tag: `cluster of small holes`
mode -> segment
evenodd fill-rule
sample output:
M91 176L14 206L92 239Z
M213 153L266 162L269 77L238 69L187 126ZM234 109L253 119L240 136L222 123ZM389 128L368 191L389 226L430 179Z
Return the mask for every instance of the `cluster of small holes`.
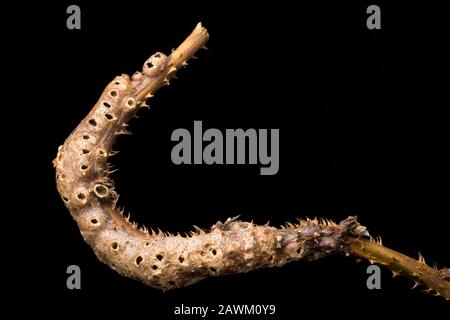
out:
M117 242L113 242L111 245L111 247L113 250L117 250L118 246L118 243Z
M110 114L108 113L106 113L105 116L108 120L113 120L114 117Z
M135 264L139 266L143 260L142 256L137 256L135 262L137 263Z
M107 108L111 108L111 105L107 102L103 102L103 106Z
M110 92L110 95L113 97L117 97L118 94L116 90L114 90Z
M95 126L97 125L97 123L95 119L90 119L89 122L90 125Z

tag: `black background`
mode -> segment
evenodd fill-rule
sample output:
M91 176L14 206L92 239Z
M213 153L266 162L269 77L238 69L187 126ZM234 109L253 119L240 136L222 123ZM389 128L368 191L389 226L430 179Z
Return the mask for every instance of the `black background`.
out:
M240 214L242 219L277 225L303 217L324 217L338 221L355 214L374 236L382 236L385 245L416 258L420 251L430 264L450 265L448 250L448 226L444 222L448 212L448 164L445 109L448 89L448 61L445 54L443 32L435 24L440 8L398 1L394 4L377 3L382 9L382 30L367 30L366 25L368 3L341 3L292 4L279 1L263 4L225 1L188 3L141 1L109 2L63 1L57 4L39 4L31 14L39 46L27 45L34 55L39 97L30 101L39 108L40 133L32 135L29 146L42 175L37 190L44 203L34 228L39 246L31 254L39 269L33 301L41 301L38 307L48 313L89 312L113 317L123 313L142 319L178 319L173 315L174 307L182 304L215 307L219 304L276 304L277 314L259 319L279 319L336 316L359 318L367 315L412 314L422 309L437 312L449 306L443 299L410 289L412 281L391 277L389 272L382 270L382 290L368 290L366 284L368 263L338 256L311 262L294 262L282 268L208 279L189 287L163 293L133 280L123 278L98 261L90 248L84 243L74 222L57 194L51 162L59 146L96 101L105 86L114 76L139 70L148 56L158 50L169 54L200 20L210 33L209 50L199 52L199 58L178 73L178 79L159 91L151 101L152 111L144 111L129 125L133 135L119 139L115 147L122 152L111 160L119 170L114 176L120 201L135 222L168 231L190 231L193 224L207 229L217 221ZM177 128L192 128L194 120L202 120L204 128L280 128L280 169L276 176L259 176L259 166L174 166L170 160L171 132ZM80 265L82 272L82 290L66 289L66 267L72 264ZM71 4L81 5L82 30L66 29L66 7ZM24 211L29 203L23 201Z

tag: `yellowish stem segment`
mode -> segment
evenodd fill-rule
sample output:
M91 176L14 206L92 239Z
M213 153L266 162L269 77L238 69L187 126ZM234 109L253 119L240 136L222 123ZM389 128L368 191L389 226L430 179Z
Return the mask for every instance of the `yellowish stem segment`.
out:
M164 71L142 91L138 94L136 99L138 102L150 96L158 90L162 86L169 83L168 82L175 74L177 70L186 65L188 60L192 58L197 51L204 47L209 38L207 30L203 27L201 23L198 23L192 32L182 43L177 49L173 51L169 58L170 59L168 64Z
M405 255L385 247L380 243L369 240L359 238L349 241L348 246L349 252L356 256L367 259L372 263L381 265L392 271L394 276L401 275L409 278L415 281L414 287L420 284L428 288L427 291L434 290L436 294L441 296L450 301L450 286L449 269L444 269L438 270L427 265L424 258L420 255L418 260L413 259Z

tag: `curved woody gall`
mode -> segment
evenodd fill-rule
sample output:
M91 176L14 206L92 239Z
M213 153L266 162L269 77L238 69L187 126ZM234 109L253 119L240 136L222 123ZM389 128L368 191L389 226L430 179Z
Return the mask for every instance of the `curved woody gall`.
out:
M112 145L118 135L126 133L127 122L134 117L139 109L147 107L146 102L160 87L167 85L176 72L207 42L209 36L205 28L198 24L193 31L177 49L169 56L159 53L152 55L144 64L142 72L137 72L132 76L124 75L117 77L106 87L99 100L59 149L55 160L57 188L66 206L77 223L84 239L93 249L98 258L122 275L139 280L148 285L165 290L189 285L207 277L249 271L264 267L278 267L295 260L312 260L335 253L351 255L368 259L372 263L380 264L393 272L410 278L436 294L450 300L450 269L438 269L427 266L422 256L417 261L385 247L370 238L366 229L357 222L355 217L349 217L338 224L324 220L300 220L298 224L289 224L280 228L240 221L235 218L216 223L209 231L199 230L186 237L150 232L129 221L116 206L118 196L114 190L114 183L109 177L108 157L113 154Z

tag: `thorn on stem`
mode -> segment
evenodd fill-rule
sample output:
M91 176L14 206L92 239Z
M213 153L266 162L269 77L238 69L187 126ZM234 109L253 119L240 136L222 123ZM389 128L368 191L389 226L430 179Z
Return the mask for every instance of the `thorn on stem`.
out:
M422 264L426 264L425 259L419 251L419 255L418 262Z

